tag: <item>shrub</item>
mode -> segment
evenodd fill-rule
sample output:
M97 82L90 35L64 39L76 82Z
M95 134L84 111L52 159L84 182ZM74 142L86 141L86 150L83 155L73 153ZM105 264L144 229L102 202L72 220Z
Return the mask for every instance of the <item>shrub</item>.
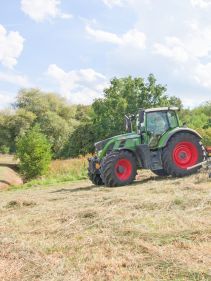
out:
M26 179L31 179L45 174L49 167L52 158L51 147L44 134L41 133L39 126L35 126L17 140L16 147L17 145L17 156L20 160L20 170Z
M204 145L207 146L209 145L210 147L211 143L211 127L207 129L197 129L197 130L202 136L202 140Z
M0 153L5 154L9 154L10 150L8 146L4 145L3 144L0 148Z

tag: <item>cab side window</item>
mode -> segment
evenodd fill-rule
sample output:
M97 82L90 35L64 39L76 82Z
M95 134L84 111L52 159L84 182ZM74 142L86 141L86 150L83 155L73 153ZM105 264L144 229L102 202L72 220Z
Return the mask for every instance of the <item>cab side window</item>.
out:
M178 120L176 115L175 112L171 111L170 111L168 112L167 113L167 114L169 122L171 128L175 128L178 127Z

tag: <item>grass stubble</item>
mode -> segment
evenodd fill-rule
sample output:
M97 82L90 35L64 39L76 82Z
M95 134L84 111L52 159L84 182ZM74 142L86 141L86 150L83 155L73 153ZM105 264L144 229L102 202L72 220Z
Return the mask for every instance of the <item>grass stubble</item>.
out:
M48 187L44 189L40 186L30 189L13 190L0 192L0 280L5 281L13 280L20 281L76 281L80 280L93 281L115 281L142 280L146 281L157 280L181 281L192 280L198 281L205 280L211 280L211 183L204 173L181 179L161 178L155 177L148 171L140 172L140 179L131 186L116 188L95 187L89 181L85 180L75 183L66 183Z

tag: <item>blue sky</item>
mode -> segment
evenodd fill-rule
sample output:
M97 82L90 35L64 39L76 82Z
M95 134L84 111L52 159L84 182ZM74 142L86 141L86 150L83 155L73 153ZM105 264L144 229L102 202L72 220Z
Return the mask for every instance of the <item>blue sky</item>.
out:
M169 95L175 95L181 98L186 107L196 106L211 98L211 0L88 0L16 0L8 1L0 0L0 108L8 107L14 100L19 89L25 87L37 87L46 91L56 92L68 99L70 103L79 103L90 104L94 98L101 97L103 93L103 89L109 84L109 80L114 77L123 77L129 75L147 77L149 73L154 73L159 82L167 85Z

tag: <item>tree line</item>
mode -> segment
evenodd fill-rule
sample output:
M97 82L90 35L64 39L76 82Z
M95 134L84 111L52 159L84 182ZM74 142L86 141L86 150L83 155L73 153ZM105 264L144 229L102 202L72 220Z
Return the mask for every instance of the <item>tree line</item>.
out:
M18 139L26 134L28 130L39 125L39 130L44 134L51 147L53 158L62 158L75 157L93 152L95 142L105 138L125 132L124 121L124 115L136 113L139 108L147 108L161 106L177 106L181 108L180 117L182 122L185 122L190 127L202 133L204 144L211 144L211 101L192 109L184 109L181 100L176 97L168 96L166 86L157 83L155 76L150 74L146 80L140 77L135 78L131 77L119 78L114 78L110 81L110 85L104 91L104 97L95 100L92 105L88 106L84 105L71 105L63 98L53 93L45 93L38 89L23 89L19 91L15 102L10 110L2 110L0 113L0 152L5 153L16 153Z

